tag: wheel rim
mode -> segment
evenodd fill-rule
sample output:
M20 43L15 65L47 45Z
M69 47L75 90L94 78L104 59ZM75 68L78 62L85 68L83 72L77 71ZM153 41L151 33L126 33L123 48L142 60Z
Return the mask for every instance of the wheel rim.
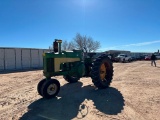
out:
M58 88L56 84L50 84L47 89L47 93L50 95L54 95L56 92Z
M105 80L106 72L106 67L104 63L100 66L100 77L103 82Z

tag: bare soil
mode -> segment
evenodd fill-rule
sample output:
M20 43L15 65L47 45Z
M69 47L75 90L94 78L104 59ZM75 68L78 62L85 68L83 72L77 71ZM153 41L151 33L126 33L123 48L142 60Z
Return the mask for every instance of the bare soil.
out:
M37 92L37 85L40 80L44 78L41 70L33 71L22 72L6 73L1 73L0 76L0 120L64 120L69 120L71 119L76 120L80 119L85 120L160 120L160 69L160 61L156 61L157 63L157 67L151 66L150 61L136 61L129 63L113 63L114 67L114 76L111 85L108 89L98 90L95 88L90 78L81 78L79 82L73 84L69 84L64 80L62 76L55 77L60 81L61 89L57 97L52 99L47 100L42 98Z

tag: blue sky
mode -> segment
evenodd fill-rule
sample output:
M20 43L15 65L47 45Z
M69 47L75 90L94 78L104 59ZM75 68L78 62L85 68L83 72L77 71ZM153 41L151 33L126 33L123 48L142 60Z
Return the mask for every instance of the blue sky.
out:
M70 41L75 37L76 33L79 33L83 35L91 36L95 40L100 41L101 47L99 51L111 50L129 50L133 52L156 52L160 47L160 0L0 0L0 47L9 47L42 48L47 48L51 45L55 38Z

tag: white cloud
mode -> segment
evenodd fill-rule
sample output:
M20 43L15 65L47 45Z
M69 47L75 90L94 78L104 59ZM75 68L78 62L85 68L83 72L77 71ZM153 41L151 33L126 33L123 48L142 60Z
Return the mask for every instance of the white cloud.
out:
M107 47L109 48L103 48L99 50L109 50L118 49L122 49L133 46L137 46L137 47L141 46L152 45L150 44L160 43L160 40L156 40L156 41L145 42L139 43L130 44L117 46Z
M127 47L134 46L143 46L152 44L156 43L160 43L160 40L155 41L145 42L133 44L123 45L121 45Z

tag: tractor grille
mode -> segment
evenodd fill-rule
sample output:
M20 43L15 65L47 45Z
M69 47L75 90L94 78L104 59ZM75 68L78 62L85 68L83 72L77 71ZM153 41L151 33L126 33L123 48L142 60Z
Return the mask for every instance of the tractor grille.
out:
M54 59L52 58L47 58L46 63L47 61L46 65L47 63L47 72L54 72Z

